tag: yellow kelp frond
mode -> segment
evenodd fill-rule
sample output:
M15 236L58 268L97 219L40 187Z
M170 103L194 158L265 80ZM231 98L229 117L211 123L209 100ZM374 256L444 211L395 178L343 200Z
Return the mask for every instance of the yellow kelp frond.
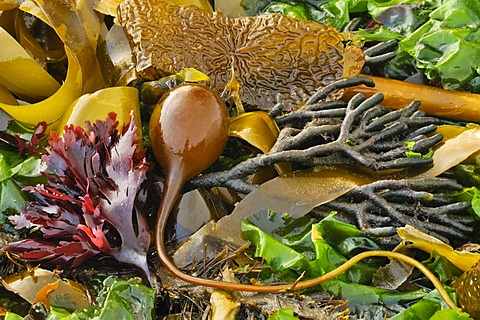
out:
M6 87L2 85L0 85L0 103L8 104L13 105L18 105L18 103L16 99Z
M19 43L21 47L27 51L32 58L44 69L46 68L46 57L44 49L40 45L31 33L29 28L27 27L25 19L25 13L17 9L13 10L14 21L13 23L15 31L15 36Z
M60 84L40 66L16 40L4 29L0 27L0 43L2 43L2 49L0 52L0 83L9 89L9 90L23 99L31 102L42 99L52 95L60 88Z
M0 54L0 84L4 85L15 97L33 104L20 106L9 97L7 102L3 97L0 103L0 107L12 116L16 120L28 125L34 125L41 121L52 123L62 117L65 111L72 103L84 93L92 92L106 87L103 78L96 55L100 33L105 26L103 22L103 15L94 10L94 0L81 0L77 1L61 0L14 0L3 2L0 9L11 10L2 12L4 29L0 30L0 38L4 48ZM43 22L48 31L58 36L54 45L41 46L41 39L34 37L31 25L38 23ZM48 63L58 63L65 70L64 60L66 55L68 62L68 68L62 87L55 78L62 79L61 73L53 76L46 71ZM25 12L35 20L25 23Z
M230 119L230 131L228 135L242 139L246 141L263 152L268 153L275 143L278 137L279 129L274 121L266 112L260 111L251 112L245 113Z
M69 63L69 67L65 81L58 91L46 99L39 102L23 106L14 105L12 104L0 103L0 107L18 121L28 124L34 125L41 121L45 121L48 123L52 123L62 117L67 107L78 97L82 94L82 74L79 61L67 47L66 50L67 56Z
M96 40L92 38L96 31L92 32L86 30L98 30L100 27L97 21L91 17L94 13L89 14L84 11L93 9L78 5L75 5L75 2L67 0L34 0L38 7L22 5L20 9L32 14L40 10L46 20L45 22L52 27L63 42L68 47L81 63L81 68L83 75L84 93L91 92L104 87L104 83L98 62L95 55L96 49Z
M465 251L459 251L455 250L450 246L440 240L421 231L411 226L408 225L401 228L397 228L397 232L403 241L407 242L407 246L416 248L429 253L435 251L450 261L450 262L463 271L469 270L471 268L480 260L480 254Z
M89 121L93 123L97 120L103 120L107 118L109 113L113 111L117 114L116 120L122 125L129 122L132 114L137 126L137 135L141 142L142 138L139 101L138 94L138 89L131 87L112 87L99 90L92 94L86 94L82 96L69 106L62 119L57 126L57 132L61 133L65 125L72 124L76 126L80 126L85 128L85 121Z
M0 11L10 10L13 9L19 5L20 0L3 0L0 4Z

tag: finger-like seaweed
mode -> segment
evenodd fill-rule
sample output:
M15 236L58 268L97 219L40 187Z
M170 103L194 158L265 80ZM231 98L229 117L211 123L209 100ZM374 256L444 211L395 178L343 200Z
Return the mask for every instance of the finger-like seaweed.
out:
M476 222L474 217L468 214L467 209L471 207L469 202L459 202L448 192L461 190L463 186L454 180L446 178L431 178L433 179L409 180L380 180L354 189L347 194L323 205L315 209L311 214L316 217L323 217L333 211L338 212L340 218L356 224L368 235L375 237L386 246L390 247L398 244L400 240L395 228L410 225L448 243L465 243L472 234Z
M353 97L346 105L338 101L323 101L331 91L360 84L373 85L370 79L362 76L338 81L321 89L310 98L305 106L289 113L277 115L280 107L272 109L271 114L281 129L278 139L269 152L248 159L225 171L207 173L190 180L194 186L203 187L223 186L247 194L257 186L247 181L247 177L264 168L282 162L289 162L305 167L329 164L355 164L376 171L396 169L402 170L413 167L423 167L431 164L432 160L427 155L432 147L442 140L442 136L438 134L429 135L435 131L439 119L428 116L418 110L420 103L414 102L402 110L393 111L381 105L383 98L383 94L377 94L367 99L360 94ZM412 152L420 156L411 156Z

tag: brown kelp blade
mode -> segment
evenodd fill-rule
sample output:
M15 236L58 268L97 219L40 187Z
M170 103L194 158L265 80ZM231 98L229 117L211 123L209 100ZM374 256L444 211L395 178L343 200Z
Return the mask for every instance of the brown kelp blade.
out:
M269 15L253 17L230 18L220 12L207 12L193 6L176 6L160 0L127 0L120 5L118 17L128 36L133 50L134 59L140 76L147 79L152 79L175 73L186 67L193 67L205 73L210 77L212 86L220 92L230 80L232 68L240 85L240 96L244 103L264 109L268 109L273 106L279 92L288 108L300 104L318 89L335 80L342 78L344 61L344 46L341 36L334 28L308 21L301 21L284 15Z

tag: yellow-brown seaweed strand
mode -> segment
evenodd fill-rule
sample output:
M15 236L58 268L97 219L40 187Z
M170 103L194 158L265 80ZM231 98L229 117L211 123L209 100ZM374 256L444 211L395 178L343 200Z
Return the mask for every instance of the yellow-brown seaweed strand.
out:
M480 122L480 108L478 107L480 100L480 95L472 93L444 89L427 85L424 85L386 78L367 75L375 82L375 87L367 87L363 85L353 87L345 89L342 100L347 101L355 95L359 93L364 94L367 98L379 92L384 94L383 104L390 108L397 109L403 108L411 102L416 100L421 101L420 109L426 113L434 116L467 121Z

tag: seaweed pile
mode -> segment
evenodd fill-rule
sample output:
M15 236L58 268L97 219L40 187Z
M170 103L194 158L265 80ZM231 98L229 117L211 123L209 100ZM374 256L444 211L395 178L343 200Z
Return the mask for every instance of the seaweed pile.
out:
M281 15L232 18L204 7L179 6L160 0L127 0L120 3L98 1L94 8L80 8L59 0L37 7L12 3L5 7L22 22L26 12L45 29L59 33L56 44L65 43L64 59L55 62L66 78L63 85L52 84L55 99L34 97L26 111L15 105L23 93L7 87L9 101L0 100L3 110L15 110L14 119L0 114L1 195L1 229L7 253L0 258L1 292L14 291L31 304L27 317L96 317L113 305L124 305L123 313L135 317L187 315L191 318L266 318L272 314L313 318L386 317L404 313L417 303L459 313L451 293L458 294L459 307L475 316L476 279L480 257L477 246L480 209L478 202L480 133L477 125L437 117L410 96L428 88L409 91L413 84L375 93L377 78L365 74L396 58L396 40L367 47L353 34L341 34L332 27ZM212 147L203 138L199 151L187 160L200 168L181 177L169 171L169 158L183 162L199 127L211 135ZM217 119L202 127L202 114L212 110L206 100L193 99L207 111L193 110L192 96L205 93L215 97L222 121L221 138L210 132ZM82 284L78 307L57 306L55 296L66 283L64 276ZM38 273L51 280L33 297L25 288L15 291L20 278L30 282ZM16 121L34 125L40 109L59 104L33 132L26 132ZM168 100L181 88L195 88L180 106ZM156 210L175 180L181 181L165 209ZM182 115L181 123L161 122L165 110ZM168 150L163 128L168 126L179 145ZM471 94L457 93L448 96L461 101L476 101ZM96 15L97 11L116 16L117 26ZM139 295L123 303L120 297L125 291ZM131 307L140 301L147 307L146 315ZM380 89L398 84L388 79L380 79ZM190 229L181 225L181 216L193 223ZM19 40L5 32L0 35L13 43ZM441 115L452 113L455 107L442 108ZM207 210L207 218L197 217L198 210ZM108 25L109 31L104 40L100 30ZM166 149L153 154L160 141ZM153 219L165 219L154 229ZM156 241L157 253L149 246ZM66 12L60 18L52 12ZM36 70L48 79L48 72Z

